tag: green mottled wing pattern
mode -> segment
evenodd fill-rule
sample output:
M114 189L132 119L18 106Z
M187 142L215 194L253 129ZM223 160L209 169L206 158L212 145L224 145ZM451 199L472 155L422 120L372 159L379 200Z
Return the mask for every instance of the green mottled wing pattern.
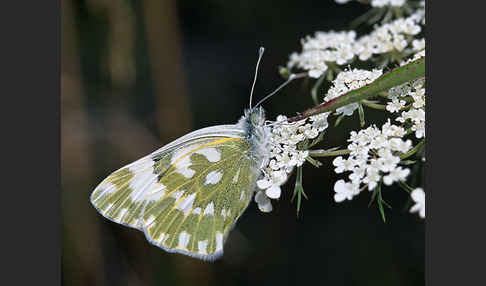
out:
M170 252L177 252L212 261L223 253L223 245L232 227L248 205L251 199L258 174L256 163L249 158L250 146L246 139L220 136L211 136L186 141L177 147L147 156L113 173L100 184L94 191L91 199L98 211L111 220L142 230L150 242Z
M91 202L100 213L107 218L113 221L124 225L142 230L139 220L146 200L150 197L148 194L156 190L159 186L156 181L157 176L153 174L153 160L147 156L114 172L98 185L91 195Z

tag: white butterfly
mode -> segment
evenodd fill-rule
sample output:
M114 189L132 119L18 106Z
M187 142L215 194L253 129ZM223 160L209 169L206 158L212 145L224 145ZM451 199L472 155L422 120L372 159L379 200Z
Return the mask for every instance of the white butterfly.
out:
M90 199L95 208L105 217L118 223L144 231L147 241L169 252L175 252L206 260L215 260L223 254L223 245L230 231L249 204L253 195L257 179L261 176L263 167L267 165L270 157L270 127L265 125L265 115L262 107L249 108L236 124L214 126L194 131L172 142L150 154L114 172L99 184L92 193ZM292 79L289 80L256 105L275 93ZM263 52L261 47L256 71ZM251 92L252 95L256 79L257 71Z

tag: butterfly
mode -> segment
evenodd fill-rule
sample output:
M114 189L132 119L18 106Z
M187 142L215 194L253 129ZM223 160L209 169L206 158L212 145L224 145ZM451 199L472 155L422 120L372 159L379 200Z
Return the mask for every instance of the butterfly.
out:
M271 154L271 129L265 122L265 111L259 104L280 89L282 85L251 109L251 100L263 49L261 47L250 97L250 106L236 124L212 126L194 131L168 144L146 156L114 172L101 182L91 194L90 201L97 211L106 218L117 223L143 231L149 242L169 252L180 253L204 260L215 260L223 255L223 246L236 222L248 206L256 189L256 182L267 164Z

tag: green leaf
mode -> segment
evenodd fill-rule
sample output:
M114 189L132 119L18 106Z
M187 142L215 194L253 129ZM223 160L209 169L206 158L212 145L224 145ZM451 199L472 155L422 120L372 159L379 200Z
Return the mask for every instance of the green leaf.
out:
M310 156L308 156L307 155L306 160L314 166L318 168L323 165L321 162L315 159Z
M360 122L360 126L362 129L365 125L364 111L361 102L358 106L358 110Z
M372 195L370 201L368 205L369 208L375 199L378 191L378 187L375 187L373 190Z
M337 127L344 118L346 116L343 114L341 115L337 118L335 122L334 127Z
M318 91L320 86L321 86L326 76L324 75L326 74L322 74L321 76L316 82L311 90L311 93L312 99L315 105L319 105L319 100L317 94Z
M306 149L308 149L314 146L323 140L324 136L326 132L326 130L323 131L319 134L317 138L313 139L313 141L308 145Z
M298 167L297 168L297 175L296 182L293 194L291 200L292 203L294 199L297 195L297 215L299 214L301 205L301 197L304 196L306 200L307 198L308 200L307 196L304 191L302 184L302 166Z
M425 138L421 140L416 146L406 153L401 155L400 158L402 160L407 158L413 155L418 151L419 151L421 147L425 144Z
M407 193L411 193L413 190L414 189L404 182L400 181L398 182L400 187L406 191Z
M383 200L382 196L381 187L381 181L376 188L377 188L377 201L379 209L379 211L383 220L383 222L386 222L386 218L385 216L384 209L383 205L384 205L391 209L391 207L387 202Z

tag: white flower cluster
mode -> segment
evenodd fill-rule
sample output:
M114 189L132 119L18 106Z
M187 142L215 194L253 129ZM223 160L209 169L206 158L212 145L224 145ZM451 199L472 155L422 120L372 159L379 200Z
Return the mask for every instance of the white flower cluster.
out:
M354 51L358 56L360 60L365 61L372 57L375 54L382 54L394 51L402 52L406 48L409 46L410 42L409 38L420 33L422 29L418 23L419 18L412 16L407 18L400 18L376 28L373 32L358 39L356 43Z
M423 39L416 39L412 41L413 52L414 51L418 52L424 50L425 50L425 38L421 38Z
M425 193L423 189L421 188L416 188L410 194L412 199L415 203L410 209L410 213L418 212L421 218L425 218Z
M406 102L400 98L411 98L413 102L408 110L402 111L400 115L396 120L402 123L411 123L411 128L415 133L416 138L421 138L425 137L425 78L421 78L390 89L387 96L392 100L387 105L386 109L391 112L398 112L404 107Z
M377 69L370 71L358 69L352 69L354 70L344 71L338 74L336 78L333 81L333 86L328 90L327 94L324 98L324 102L327 102L348 92L352 90L360 88L366 85L371 83L383 74L383 70ZM354 111L358 108L358 103L352 103L336 109L336 114L343 114L348 116L352 115Z
M371 4L372 7L377 7L392 6L399 7L403 6L406 2L406 0L372 0L370 4Z
M307 36L306 38L301 41L302 47L302 51L300 54L295 52L291 54L287 66L290 69L294 67L300 68L308 71L309 76L313 78L318 78L327 70L330 63L334 63L338 65L343 65L351 61L355 55L354 51L354 47L356 32L352 31L346 32L345 31L339 32L329 31L331 32L316 32L314 37Z
M356 56L362 61L367 61L374 55L385 54L393 52L414 51L419 51L425 48L425 39L414 39L422 30L420 24L425 25L425 8L419 8L407 18L400 18L376 27L372 32L357 39L356 31L326 32L317 31L313 37L309 36L301 40L302 48L302 53L295 52L291 54L287 63L287 69L298 68L307 71L309 76L313 78L318 78L332 66L340 66L351 63ZM370 3L375 7L390 6L400 6L404 4L405 0L374 0ZM345 1L336 1L338 2L345 3Z
M425 25L425 1L422 1L418 3L420 8L414 11L414 12L410 17L417 23L421 23L419 24Z
M378 7L391 6L400 7L404 5L406 1L407 0L371 0L371 1L370 5L373 7ZM340 4L344 4L351 1L352 0L335 0L336 3Z
M358 132L352 131L350 135L348 148L351 152L347 160L340 156L335 158L333 161L336 173L351 172L349 176L350 181L340 180L335 183L334 188L335 193L334 198L336 202L341 202L346 199L351 200L355 195L359 194L361 185L364 184L371 192L381 180L386 185L390 185L398 181L404 181L410 173L409 169L399 166L400 159L399 155L408 152L411 148L412 144L411 140L404 141L401 137L405 136L405 130L401 127L391 124L389 121L382 126L381 130L375 126L371 126Z
M277 117L277 121L273 124L271 140L273 146L269 163L264 170L264 177L257 181L257 187L260 189L255 196L255 201L262 212L270 212L272 208L270 199L279 199L281 192L280 187L287 179L295 166L299 167L305 162L309 152L297 149L297 144L307 139L314 139L323 131L328 127L327 117L330 113L323 113L292 123L288 123L286 117L282 115Z

